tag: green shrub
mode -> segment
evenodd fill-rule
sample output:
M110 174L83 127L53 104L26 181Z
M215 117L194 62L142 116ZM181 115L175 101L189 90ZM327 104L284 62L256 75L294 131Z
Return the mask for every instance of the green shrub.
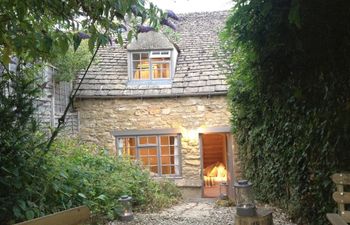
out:
M160 181L156 181L151 178L149 173L141 168L139 164L131 160L119 158L114 158L108 155L103 149L91 144L85 144L77 140L61 139L55 141L54 145L51 151L45 155L37 151L37 157L32 157L23 167L18 167L18 171L22 172L21 179L26 179L17 184L14 176L11 180L7 177L1 179L2 183L4 181L12 182L11 186L16 189L7 191L10 197L6 199L8 203L1 201L1 211L6 224L26 220L82 205L88 206L92 212L94 221L98 221L99 224L116 218L121 209L118 200L121 196L126 194L133 197L133 205L135 211L142 210L147 210L152 211L167 207L177 202L181 196L180 192L173 182L164 180Z
M5 71L1 74L0 81L0 218L1 224L6 224L28 219L38 216L43 214L42 206L43 198L42 191L44 187L46 174L45 160L41 157L44 144L43 137L38 130L38 125L35 114L35 101L40 92L35 82L34 75L38 68L26 66L19 64L16 73Z
M102 149L90 144L85 144L76 140L61 139L56 142L49 156L49 167L52 168L52 175L48 181L51 189L47 191L49 198L47 204L54 203L50 207L58 211L67 208L83 204L88 206L96 217L103 218L110 220L116 218L116 213L120 207L118 200L121 195L129 195L133 197L133 204L136 210L157 210L175 203L181 195L179 191L175 186L173 182L167 181L158 182L153 180L147 171L143 170L137 162L126 159L111 157Z

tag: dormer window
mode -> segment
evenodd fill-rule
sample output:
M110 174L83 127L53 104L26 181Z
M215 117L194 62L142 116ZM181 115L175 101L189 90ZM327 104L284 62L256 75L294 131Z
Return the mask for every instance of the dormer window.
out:
M166 50L168 51L151 51L135 52L131 52L131 59L132 59L130 75L131 80L164 80L172 78L171 73L172 69L171 68L172 63L171 62L171 55L172 51Z

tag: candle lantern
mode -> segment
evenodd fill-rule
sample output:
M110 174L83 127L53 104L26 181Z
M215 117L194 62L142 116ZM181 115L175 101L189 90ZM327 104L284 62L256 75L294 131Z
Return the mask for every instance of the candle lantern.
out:
M131 204L132 197L131 197L127 195L124 195L120 197L118 201L121 203L122 210L119 216L121 221L129 221L133 220L132 203Z
M223 200L227 200L228 198L227 189L228 191L228 186L226 182L221 182L220 185L220 199Z
M252 189L252 183L246 180L238 180L238 181L234 183L236 200L236 205L237 215L242 216L255 216L256 214L256 210L255 206L253 193L251 187Z

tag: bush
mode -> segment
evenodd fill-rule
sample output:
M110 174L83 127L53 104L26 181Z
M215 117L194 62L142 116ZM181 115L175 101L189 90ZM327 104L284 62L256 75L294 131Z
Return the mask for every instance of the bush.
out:
M62 139L55 143L53 150L48 159L49 167L52 168L50 179L48 181L50 190L46 190L50 197L47 201L48 206L56 211L83 204L88 206L91 209L94 216L110 220L116 218L120 206L118 200L121 195L129 195L133 197L133 204L136 210L157 210L175 203L181 195L179 191L175 186L173 182L167 181L154 181L147 171L143 170L137 162L126 159L111 157L102 149L90 144L85 144L76 140Z
M94 145L89 144L85 144L77 140L67 139L61 138L54 143L51 151L44 155L40 152L37 155L37 160L33 157L30 161L26 162L26 167L18 167L22 173L22 179L26 178L27 183L19 183L14 192L10 190L6 205L2 202L2 211L4 218L5 224L26 220L82 205L88 206L92 212L94 220L100 223L117 218L118 213L121 209L118 200L122 195L129 195L133 197L133 205L135 211L142 210L154 211L171 205L177 202L181 196L180 192L173 182L165 180L157 181L153 180L147 171L143 170L139 164L131 160L119 158L114 158L106 154L104 150ZM13 182L12 186L16 187L17 183L11 180L7 179L8 181ZM38 174L32 175L33 171Z
M0 78L0 180L0 220L2 224L6 224L28 219L42 215L42 203L44 198L42 194L43 186L45 183L46 172L45 161L42 157L45 142L43 137L38 130L38 124L36 120L34 103L41 92L37 87L34 77L37 71L37 67L30 67L19 64L16 72L3 71Z

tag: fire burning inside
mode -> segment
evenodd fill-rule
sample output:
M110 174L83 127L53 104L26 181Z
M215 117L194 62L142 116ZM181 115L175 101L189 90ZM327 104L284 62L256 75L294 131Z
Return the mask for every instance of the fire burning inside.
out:
M219 183L227 182L227 171L225 165L222 163L216 162L218 163L213 164L209 166L204 169L204 182L206 187L217 186L221 184Z

